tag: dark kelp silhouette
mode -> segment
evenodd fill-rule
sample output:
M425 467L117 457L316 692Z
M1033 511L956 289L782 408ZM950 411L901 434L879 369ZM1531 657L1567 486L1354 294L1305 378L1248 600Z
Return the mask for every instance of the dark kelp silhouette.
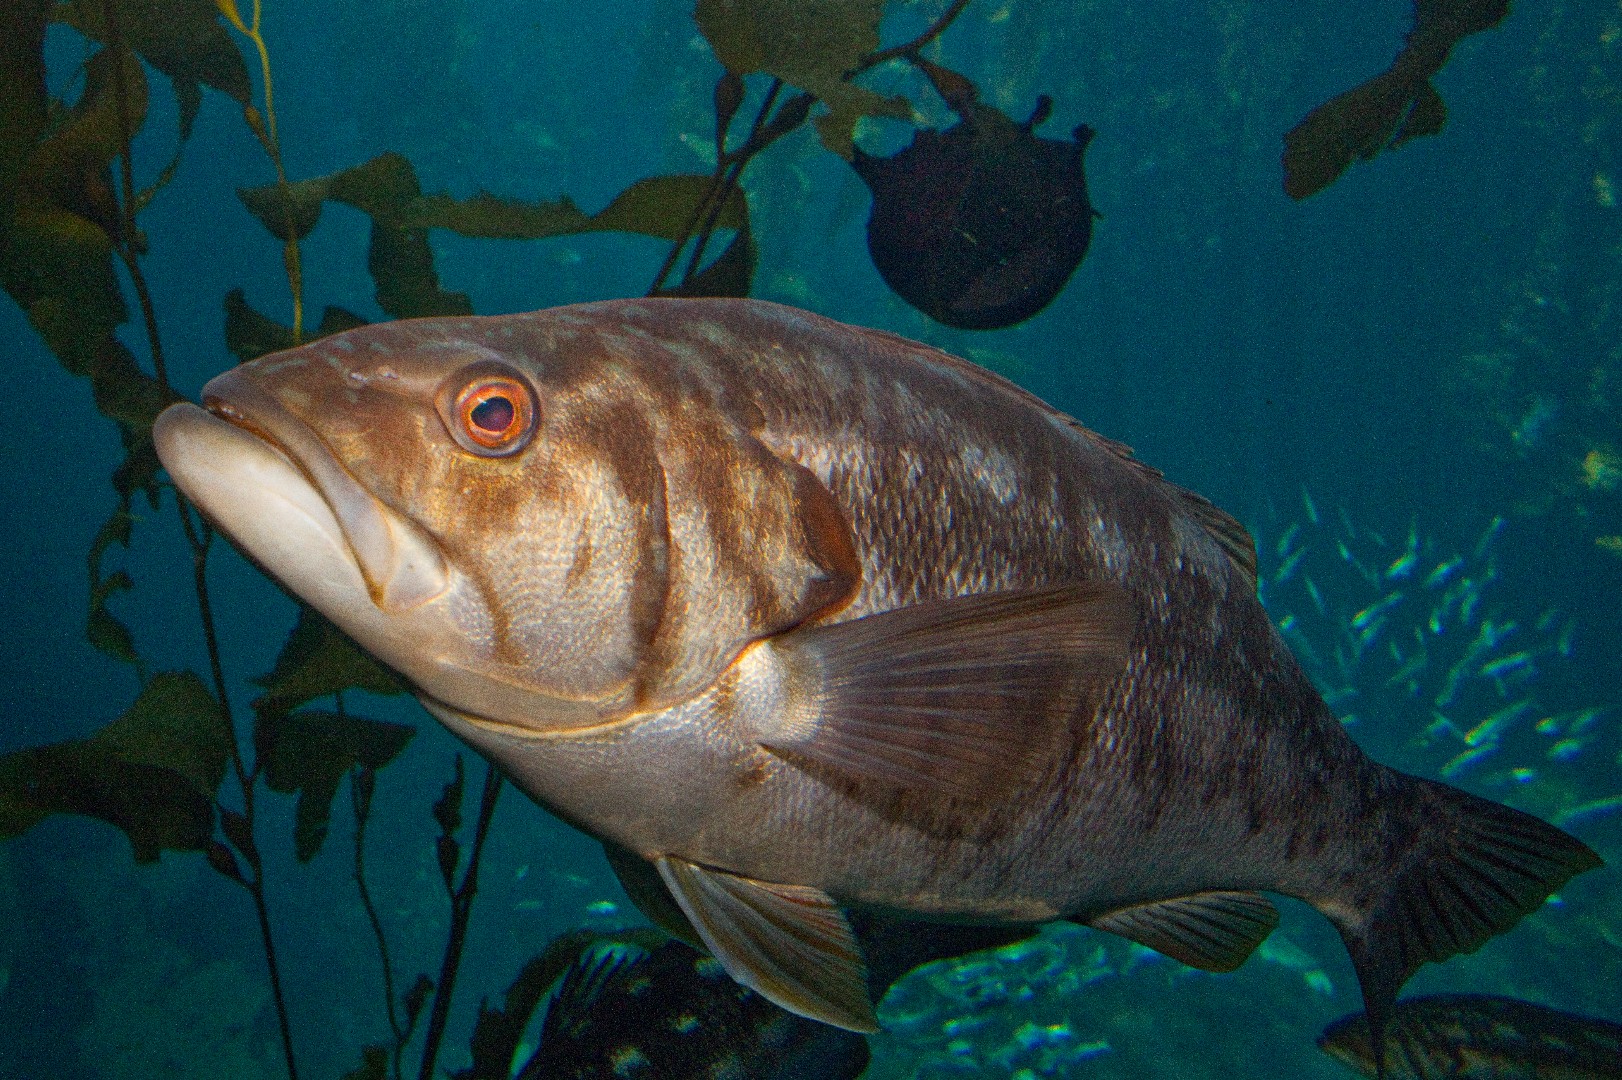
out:
M920 130L910 145L888 159L855 150L852 165L872 192L873 203L866 234L871 258L887 284L906 301L940 323L964 329L996 329L1019 323L1038 313L1058 295L1086 254L1096 213L1087 195L1083 155L1094 133L1086 124L1075 128L1071 143L1041 138L1033 132L1049 115L1053 101L1044 95L1027 121L1018 124L998 110L980 103L974 86L965 78L922 59L913 58L961 120L943 132Z
M1390 69L1316 108L1284 137L1284 190L1293 199L1303 199L1329 186L1357 159L1367 159L1419 136L1439 134L1446 122L1446 107L1430 80L1445 63L1453 47L1466 36L1495 27L1508 12L1509 0L1415 0L1415 26Z

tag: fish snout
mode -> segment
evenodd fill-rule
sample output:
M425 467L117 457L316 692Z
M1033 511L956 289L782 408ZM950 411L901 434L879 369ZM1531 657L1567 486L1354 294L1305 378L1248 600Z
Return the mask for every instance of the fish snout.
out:
M397 613L416 608L445 593L451 576L440 548L420 527L382 503L356 480L315 432L251 376L236 368L212 379L203 389L203 406L210 414L260 439L287 459L304 477L329 508L361 574L374 604L384 612Z

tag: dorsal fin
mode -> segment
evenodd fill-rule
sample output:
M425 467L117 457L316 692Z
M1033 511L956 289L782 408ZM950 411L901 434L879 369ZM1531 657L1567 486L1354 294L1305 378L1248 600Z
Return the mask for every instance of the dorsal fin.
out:
M992 388L1035 408L1074 430L1098 447L1110 453L1145 479L1163 484L1178 496L1184 507L1215 541L1254 591L1258 575L1255 542L1243 525L1202 496L1165 480L1163 472L1137 459L1129 445L1102 435L1018 385L977 364L938 349L917 343L884 331L867 330L869 336L899 344L911 350L922 350L928 354L928 360L966 379Z
M1257 588L1258 570L1257 552L1254 539L1240 522L1199 494L1180 487L1175 488L1189 511L1229 557L1235 567L1247 581L1252 592Z

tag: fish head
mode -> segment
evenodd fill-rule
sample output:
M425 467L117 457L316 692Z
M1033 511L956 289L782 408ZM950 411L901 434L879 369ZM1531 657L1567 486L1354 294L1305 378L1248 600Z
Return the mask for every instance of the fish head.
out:
M582 380L580 363L562 360L571 350L544 336L515 346L511 325L492 319L442 319L370 326L246 363L208 382L200 406L179 403L162 414L153 430L158 454L181 492L262 569L410 681L426 701L486 720L533 729L578 728L612 719L633 707L665 583L666 541L660 468L635 390L618 391L609 364Z

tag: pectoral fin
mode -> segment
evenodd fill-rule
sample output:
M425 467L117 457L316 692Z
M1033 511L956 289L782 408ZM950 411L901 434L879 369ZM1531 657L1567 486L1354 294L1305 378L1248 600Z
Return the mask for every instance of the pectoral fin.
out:
M1278 924L1279 914L1270 902L1256 893L1212 891L1121 909L1087 921L1089 926L1115 933L1193 967L1212 972L1229 972L1240 966Z
M797 630L771 642L787 669L794 715L759 732L760 744L787 760L904 788L922 788L980 800L997 797L1033 777L1073 719L1096 708L1102 686L1123 669L1135 617L1126 592L1111 584L1093 583L970 596L922 603L842 623Z
M874 1032L879 1029L867 994L865 965L852 930L838 906L826 894L814 888L765 882L704 868L671 856L656 861L661 878L707 947L734 979L793 1013L856 1032Z

